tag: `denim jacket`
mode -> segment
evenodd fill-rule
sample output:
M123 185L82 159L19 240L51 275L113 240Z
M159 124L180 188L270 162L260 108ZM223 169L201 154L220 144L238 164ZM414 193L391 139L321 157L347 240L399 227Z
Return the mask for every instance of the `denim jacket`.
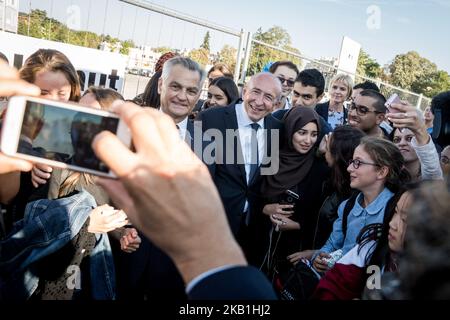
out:
M338 217L333 225L333 230L326 243L318 252L323 252L330 253L339 249L342 249L344 255L356 245L356 239L359 233L364 226L375 223L382 223L384 216L386 204L392 198L393 194L389 189L385 188L365 209L361 205L363 199L363 195L361 192L357 197L354 206L349 213L347 221L347 232L345 238L342 232L342 222L343 212L348 199L341 203L338 209Z
M43 199L28 203L25 210L24 218L16 223L8 236L0 242L0 300L6 299L11 300L21 300L28 299L38 287L39 279L33 272L33 263L59 250L78 234L81 228L88 218L91 211L97 205L94 199L87 191L83 190L72 196L54 200ZM92 299L115 299L115 276L110 244L106 234L96 234L96 243L90 258L90 272Z

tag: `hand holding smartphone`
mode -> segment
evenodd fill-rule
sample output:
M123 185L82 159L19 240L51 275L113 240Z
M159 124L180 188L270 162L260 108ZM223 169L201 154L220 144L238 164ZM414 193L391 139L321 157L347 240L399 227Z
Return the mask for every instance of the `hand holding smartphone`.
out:
M397 93L395 93L391 95L386 102L385 105L388 110L389 113L397 113L402 112L396 109L391 107L393 103L394 104L398 104L401 103L401 100Z
M9 100L6 116L2 125L1 148L2 152L8 155L39 163L46 164L50 166L69 169L107 177L116 177L104 163L97 158L91 147L92 141L97 134L105 130L113 132L128 148L131 143L131 136L128 128L117 115L106 111L69 103L30 97L16 96Z

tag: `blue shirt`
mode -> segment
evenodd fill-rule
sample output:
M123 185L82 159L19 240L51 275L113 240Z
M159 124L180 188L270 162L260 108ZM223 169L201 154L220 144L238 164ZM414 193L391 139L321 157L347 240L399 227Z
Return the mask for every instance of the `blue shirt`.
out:
M349 213L347 220L347 232L345 238L342 232L342 222L343 212L348 199L341 203L338 209L338 217L334 223L332 232L326 243L318 252L323 252L330 253L339 249L342 249L344 255L352 249L356 244L356 239L359 233L364 226L375 223L382 223L384 216L386 204L392 198L393 194L389 189L385 188L365 209L361 205L364 196L360 192L356 199L355 204Z

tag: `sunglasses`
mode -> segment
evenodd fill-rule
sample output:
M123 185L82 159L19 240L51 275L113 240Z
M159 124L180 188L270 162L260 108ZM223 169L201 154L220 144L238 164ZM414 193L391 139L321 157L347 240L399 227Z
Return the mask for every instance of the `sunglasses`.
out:
M284 82L286 82L286 83L289 87L293 87L295 82L294 80L289 80L282 77L277 77L283 85Z
M358 159L353 159L349 161L349 165L353 165L354 170L355 169L357 169L362 165L370 165L379 167L379 165L374 163L365 162Z
M373 110L369 110L369 108L365 106L357 105L354 102L350 104L349 110L351 111L356 110L357 115L362 116L363 116L370 112L371 113L381 113L381 112Z

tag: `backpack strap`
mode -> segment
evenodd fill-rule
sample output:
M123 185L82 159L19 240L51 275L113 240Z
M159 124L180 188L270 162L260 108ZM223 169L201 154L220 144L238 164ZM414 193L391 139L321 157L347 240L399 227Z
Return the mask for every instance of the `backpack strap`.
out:
M351 196L348 200L345 206L343 211L342 224L342 232L345 240L347 230L347 226L348 216L350 212L353 208L355 204L357 196L358 196L359 192L353 192Z

